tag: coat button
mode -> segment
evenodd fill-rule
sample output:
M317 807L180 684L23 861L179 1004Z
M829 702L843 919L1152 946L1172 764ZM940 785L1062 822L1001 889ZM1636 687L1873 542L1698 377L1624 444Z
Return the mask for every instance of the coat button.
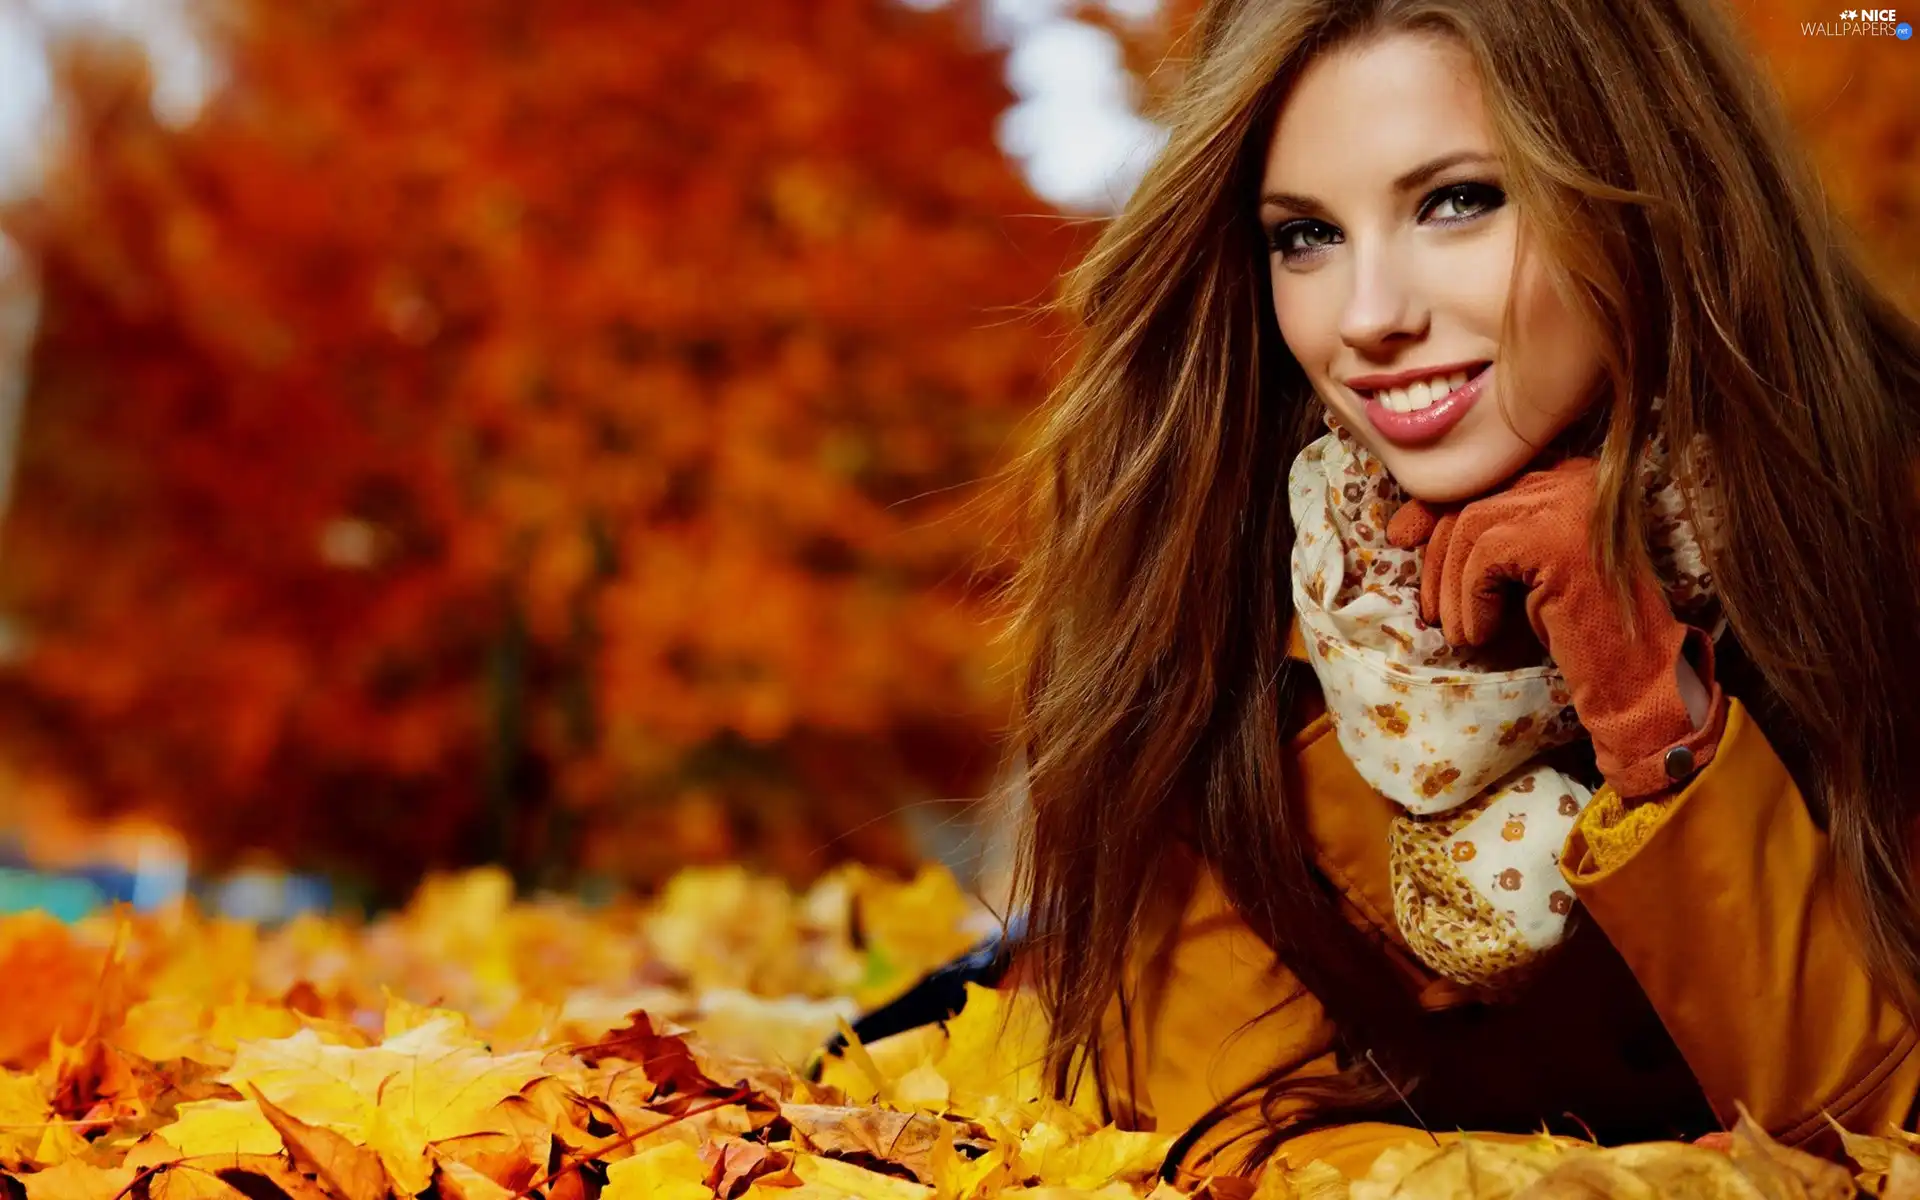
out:
M1686 746L1674 746L1667 751L1663 761L1665 772L1670 780L1679 781L1693 773L1695 766L1694 754Z

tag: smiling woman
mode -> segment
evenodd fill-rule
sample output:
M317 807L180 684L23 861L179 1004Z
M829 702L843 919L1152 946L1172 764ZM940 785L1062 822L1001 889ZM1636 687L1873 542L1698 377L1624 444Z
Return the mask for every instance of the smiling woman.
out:
M1820 1147L1831 1117L1855 1129L1913 1122L1919 1092L1920 915L1909 848L1920 801L1920 529L1911 470L1920 414L1920 328L1871 285L1724 11L1709 0L1211 0L1200 13L1166 148L1068 284L1080 352L1017 476L1030 499L1034 538L1013 585L1024 678L1013 746L1033 815L1022 878L1030 923L1009 977L1038 991L1052 1017L1051 1081L1063 1096L1086 1084L1122 1122L1181 1131L1169 1175L1323 1157L1358 1173L1385 1144L1428 1135L1396 1122L1524 1136L1545 1126L1609 1140L1703 1135L1745 1107L1776 1137Z
M1603 379L1601 335L1593 320L1562 298L1517 206L1508 203L1473 57L1459 42L1437 34L1413 32L1381 37L1320 56L1302 73L1279 117L1267 155L1260 216L1271 247L1272 298L1282 339L1321 399L1409 493L1430 501L1461 500L1505 480L1594 403Z

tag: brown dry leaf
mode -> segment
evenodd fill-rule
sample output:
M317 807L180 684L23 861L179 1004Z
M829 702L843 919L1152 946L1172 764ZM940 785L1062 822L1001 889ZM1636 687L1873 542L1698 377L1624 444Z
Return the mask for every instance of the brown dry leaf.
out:
M528 1144L517 1132L483 1131L433 1142L432 1149L437 1164L455 1164L479 1174L510 1193L519 1193L547 1168L551 1143L550 1134L535 1140L532 1150L539 1155L537 1163Z
M150 1098L163 1086L146 1062L112 1047L95 1035L71 1047L61 1046L42 1072L53 1077L47 1094L55 1112L74 1120L91 1120L108 1111L116 1116L136 1119L146 1111Z
M289 1166L284 1155L230 1157L198 1164L249 1197L271 1196L275 1188L290 1200L333 1200L322 1185Z
M1564 1151L1546 1138L1516 1145L1463 1136L1443 1147L1400 1146L1384 1151L1364 1179L1354 1181L1349 1194L1355 1200L1506 1200L1542 1179L1559 1164Z
M590 1066L608 1058L623 1059L640 1067L656 1093L699 1095L720 1089L720 1085L703 1072L685 1038L670 1031L656 1031L652 1017L642 1009L629 1013L627 1025L610 1033L593 1044L574 1047L574 1053Z
M1742 1106L1733 1132L1732 1160L1763 1193L1778 1200L1852 1200L1855 1188L1845 1168L1801 1151L1779 1145L1755 1121Z
M1252 1200L1348 1200L1350 1184L1344 1173L1326 1163L1317 1161L1298 1168L1290 1168L1284 1161L1274 1160L1260 1171L1252 1192Z
M548 1200L595 1200L598 1185L590 1186L587 1177L577 1164L566 1166L544 1186Z
M255 1087L249 1085L249 1090L263 1115L279 1134L289 1155L297 1166L318 1176L332 1191L345 1200L385 1200L392 1188L379 1155L367 1147L355 1144L339 1133L322 1126L309 1125L274 1105Z
M931 1153L941 1133L942 1120L920 1113L906 1113L870 1108L801 1104L782 1105L780 1111L803 1141L804 1148L826 1155L857 1159L862 1156L904 1167L921 1183L932 1183Z
M1893 1157L1883 1188L1878 1194L1881 1200L1920 1200L1920 1157L1903 1149Z
M1660 1200L1661 1195L1652 1184L1625 1166L1600 1153L1574 1153L1539 1180L1520 1193L1519 1200Z
M1916 1158L1907 1141L1876 1137L1849 1131L1828 1115L1828 1123L1839 1136L1843 1151L1857 1166L1853 1181L1859 1190L1873 1196L1884 1197L1889 1186L1891 1172L1897 1161Z
M212 1170L189 1164L193 1160L181 1160L174 1163L156 1167L145 1183L150 1200L248 1200L245 1195Z
M753 1134L767 1125L766 1114L750 1110L738 1105L727 1105L703 1111L694 1110L693 1115L682 1117L659 1112L647 1126L649 1131L631 1142L634 1153L668 1142L680 1142L697 1148L716 1138L731 1136L742 1137Z
M485 1119L492 1127L516 1134L529 1143L536 1141L539 1132L544 1132L572 1151L601 1143L606 1139L587 1130L598 1120L586 1098L556 1078L548 1077L532 1081L513 1096L505 1097L490 1110Z
M460 1161L436 1161L433 1178L435 1188L442 1200L512 1200L517 1192L504 1187L479 1171Z
M1601 1152L1611 1161L1630 1170L1653 1187L1658 1195L1698 1197L1702 1200L1764 1200L1767 1195L1735 1163L1728 1153L1685 1143L1664 1142L1618 1147Z
M1286 1172L1286 1178L1296 1200L1347 1200L1350 1190L1349 1181L1338 1169L1324 1162L1313 1162Z
M482 1128L476 1131L476 1136L491 1133L503 1134L515 1142L524 1156L542 1170L547 1169L556 1138L553 1126L544 1120L535 1102L528 1097L528 1091L538 1091L553 1081L540 1079L518 1094L505 1098L486 1114ZM449 1144L441 1141L436 1147Z
M700 1150L700 1156L708 1167L707 1181L721 1200L731 1200L755 1180L767 1177L771 1186L779 1186L779 1181L773 1177L785 1174L796 1186L800 1180L791 1173L791 1155L771 1148L763 1143L748 1141L734 1136L723 1136L707 1142Z

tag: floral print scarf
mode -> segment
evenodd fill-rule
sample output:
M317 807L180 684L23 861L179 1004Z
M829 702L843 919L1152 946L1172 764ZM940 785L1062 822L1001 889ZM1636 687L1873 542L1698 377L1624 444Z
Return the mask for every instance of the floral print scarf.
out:
M1340 745L1365 781L1401 809L1392 822L1390 858L1395 917L1410 950L1440 975L1471 986L1498 990L1516 982L1565 936L1574 900L1558 868L1561 847L1591 796L1590 788L1542 760L1546 752L1584 736L1563 677L1543 651L1537 664L1511 669L1492 668L1479 648L1453 648L1418 615L1422 548L1399 550L1386 541L1386 525L1404 497L1379 460L1329 416L1330 433L1307 446L1290 468L1290 506L1295 529L1291 585L1297 618ZM1712 623L1718 607L1680 491L1669 474L1665 443L1657 437L1641 462L1653 561L1678 616L1698 624Z

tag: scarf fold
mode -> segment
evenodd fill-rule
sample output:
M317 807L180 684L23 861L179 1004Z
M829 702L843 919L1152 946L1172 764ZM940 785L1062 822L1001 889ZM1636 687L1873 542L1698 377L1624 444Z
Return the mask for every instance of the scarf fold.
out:
M1564 678L1542 650L1538 663L1513 669L1494 667L1480 648L1454 648L1418 615L1423 548L1402 551L1386 542L1386 525L1404 497L1379 460L1328 415L1330 433L1307 446L1292 465L1288 483L1295 538L1292 556L1293 606L1340 745L1364 780L1401 809L1391 823L1390 869L1396 921L1410 949L1436 973L1469 986L1498 990L1514 985L1564 939L1576 903L1558 868L1561 847L1592 795L1591 788L1543 761L1550 751L1584 736ZM1716 638L1724 626L1681 490L1672 478L1665 441L1656 435L1641 462L1641 475L1654 567L1679 618L1712 627Z

